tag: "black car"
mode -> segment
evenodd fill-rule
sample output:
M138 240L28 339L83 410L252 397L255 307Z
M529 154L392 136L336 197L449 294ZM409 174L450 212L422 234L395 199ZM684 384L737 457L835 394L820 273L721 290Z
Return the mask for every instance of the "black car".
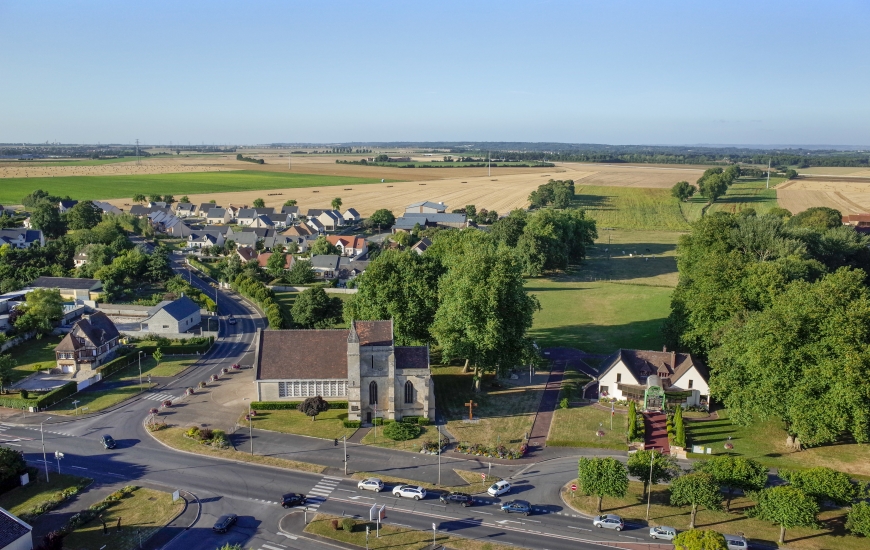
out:
M457 492L452 492L445 495L440 495L440 501L445 504L458 504L464 507L467 507L472 505L474 501L473 497L468 494Z
M110 435L106 434L101 437L101 441L105 449L112 449L116 447L116 443L114 439Z
M301 494L293 493L289 493L282 496L282 506L285 508L289 508L295 506L303 505L306 503L306 499L305 495Z
M235 524L238 518L236 514L229 514L221 516L213 526L213 531L220 533L225 533L231 526Z

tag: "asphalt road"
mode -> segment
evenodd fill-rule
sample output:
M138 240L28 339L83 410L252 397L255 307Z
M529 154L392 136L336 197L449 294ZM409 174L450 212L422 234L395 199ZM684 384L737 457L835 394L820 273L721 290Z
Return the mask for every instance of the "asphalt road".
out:
M576 456L535 464L513 473L514 492L501 498L479 498L476 506L468 508L443 507L434 494L419 502L393 497L388 490L378 494L359 491L354 480L234 462L172 451L151 438L143 426L148 410L156 404L153 400L138 398L109 413L74 419L55 417L45 422L43 435L37 426L13 426L11 421L0 425L0 443L23 451L28 461L44 469L41 435L48 458L49 475L58 469L53 457L55 449L65 453L60 470L106 481L121 481L170 490L183 489L199 497L203 512L196 525L164 548L191 550L213 550L225 542L237 542L256 550L283 550L289 548L325 548L329 547L300 537L301 533L282 533L278 525L288 512L278 504L283 492L301 492L315 498L314 508L327 513L368 518L369 509L375 503L388 505L386 522L431 531L433 522L438 530L462 536L538 549L592 548L599 541L630 543L649 542L643 528L630 526L622 533L593 529L589 519L582 518L561 503L558 489L576 476ZM193 274L191 283L217 297L220 316L232 314L239 320L234 326L221 321L219 340L198 366L156 392L181 396L185 387L235 362L250 361L250 345L256 329L263 327L263 320L238 297L216 290ZM407 477L409 453L398 455L388 450L359 446L347 451L374 463L384 475ZM531 517L505 516L497 505L513 497L531 501L535 511ZM339 449L331 449L332 441L311 439L310 461L326 464ZM211 533L211 526L217 517L229 511L240 515L239 523L225 536ZM275 453L288 452L279 435L262 433L258 445L273 445ZM443 458L443 472L458 467L471 470L476 464L464 460ZM418 467L433 475L436 458L420 454ZM111 433L118 443L117 449L104 450L99 439L103 433ZM180 268L181 256L173 256L175 268Z

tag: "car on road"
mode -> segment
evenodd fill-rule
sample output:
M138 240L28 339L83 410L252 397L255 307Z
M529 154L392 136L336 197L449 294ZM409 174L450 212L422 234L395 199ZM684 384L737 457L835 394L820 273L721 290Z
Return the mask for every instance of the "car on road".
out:
M598 515L593 520L594 527L612 529L620 532L624 527L624 522L620 516L612 514Z
M728 550L747 550L749 547L748 541L743 536L739 535L724 535L724 536Z
M287 493L282 496L282 506L285 508L289 508L295 506L303 505L306 503L306 499L305 495L297 493Z
M358 485L358 489L365 490L370 490L375 492L379 492L384 489L384 485L383 481L377 478L369 478L359 481Z
M511 486L509 482L503 480L495 482L491 487L488 488L487 492L490 496L495 497L508 493L511 489Z
M227 322L231 325L235 325L237 321L236 320L231 314L228 318Z
M663 540L673 540L677 533L677 531L675 528L666 526L657 526L650 528L649 534L652 539Z
M412 498L415 500L420 500L426 497L426 490L420 486L406 485L397 485L392 491L393 495L405 498Z
M218 518L213 527L213 531L220 533L226 533L229 528L236 523L238 518L236 514L228 514L222 516Z
M513 500L505 503L501 505L501 510L506 513L520 513L527 516L531 513L531 506L529 502L522 500Z
M101 437L101 441L105 449L114 449L118 443L114 440L110 435L106 434Z
M474 501L473 497L469 494L457 492L450 492L452 493L441 495L439 498L440 502L447 504L458 504L464 507L467 507L473 505Z

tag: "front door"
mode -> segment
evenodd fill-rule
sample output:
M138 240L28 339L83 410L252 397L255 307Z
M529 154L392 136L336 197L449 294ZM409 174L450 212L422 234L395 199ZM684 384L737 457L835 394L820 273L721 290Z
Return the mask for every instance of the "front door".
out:
M370 411L369 410L366 414L366 419L367 423L371 423L372 421L372 412Z

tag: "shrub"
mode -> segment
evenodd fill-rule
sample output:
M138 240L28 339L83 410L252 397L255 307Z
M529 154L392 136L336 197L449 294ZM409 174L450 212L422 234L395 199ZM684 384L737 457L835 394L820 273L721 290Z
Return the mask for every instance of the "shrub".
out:
M332 519L331 522L332 529L336 531L339 529L339 523L337 519Z
M341 523L342 530L349 532L353 531L356 524L356 521L351 518L342 518Z
M384 428L383 433L386 437L396 441L402 441L416 438L420 435L422 430L418 425L399 422L396 422L389 424Z
M21 399L28 399L29 395L28 391L26 389L22 389L20 392Z
M382 426L384 423L384 419L379 417L378 417L374 419L373 424L376 426Z
M418 425L423 426L428 426L430 423L430 419L426 417L420 417L418 420Z
M209 428L201 428L199 431L199 439L203 441L208 441L212 439L214 435L213 430Z
M200 439L200 431L198 427L196 426L192 426L185 432L185 436L196 439Z
M207 382L203 381L202 381L198 384L200 388L206 388L207 386Z
M345 420L342 425L346 428L360 428L361 426L361 421L349 421Z
M569 405L568 406L569 401L567 397L563 398L562 398L559 405L561 409L568 409Z

